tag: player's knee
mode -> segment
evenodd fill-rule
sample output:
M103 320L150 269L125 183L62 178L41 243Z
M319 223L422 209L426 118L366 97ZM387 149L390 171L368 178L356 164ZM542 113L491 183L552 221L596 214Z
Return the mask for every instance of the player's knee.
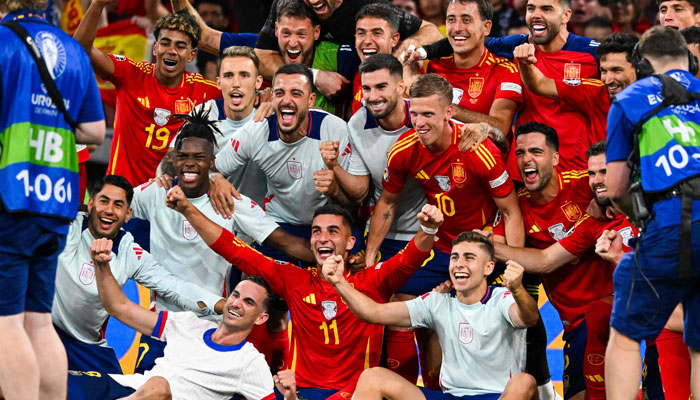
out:
M536 397L537 393L537 383L535 379L532 375L525 373L519 373L510 379L504 391L504 395L500 399L532 399Z
M154 376L147 381L135 394L136 396L132 399L157 400L172 400L172 395L170 389L169 382L165 378L158 376Z
M636 340L627 336L611 327L610 330L610 336L608 344L608 348L612 348L627 351L639 351L640 342Z

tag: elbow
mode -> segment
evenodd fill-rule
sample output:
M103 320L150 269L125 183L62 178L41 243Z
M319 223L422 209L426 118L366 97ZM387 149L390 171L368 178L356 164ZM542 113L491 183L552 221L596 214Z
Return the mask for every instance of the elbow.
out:
M540 317L539 313L536 308L535 310L530 310L532 311L523 321L526 327L528 328L532 327L536 325L540 318Z

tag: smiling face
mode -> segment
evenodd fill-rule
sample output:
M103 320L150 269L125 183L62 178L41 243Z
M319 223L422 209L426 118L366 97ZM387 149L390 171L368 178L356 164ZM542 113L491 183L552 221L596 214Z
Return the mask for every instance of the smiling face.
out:
M536 192L542 190L550 181L554 173L554 167L558 164L559 158L559 154L546 143L546 138L544 134L537 132L525 134L517 136L515 153L517 165L524 184L527 190L531 192Z
M634 67L627 59L627 53L608 53L600 58L600 66L601 80L605 83L609 96L612 98L626 87L636 80L636 72Z
M398 102L404 90L403 81L398 77L391 75L388 69L383 69L375 71L361 74L363 97L368 110L375 119L379 120L388 116L395 110Z
M88 227L94 238L114 238L124 223L128 221L132 211L127 202L127 194L125 190L117 186L105 184L100 192L91 197L88 203L88 210L89 216L88 223Z
M483 20L479 12L478 6L476 2L463 3L458 1L451 2L446 11L446 30L448 39L456 54L466 56L475 51L483 52L484 37L490 33L492 22L487 20Z
M411 121L417 133L422 144L432 151L437 152L444 150L448 146L451 141L451 129L449 121L453 113L453 106L447 103L445 99L437 94L425 97L415 97L410 100L410 107Z
M315 94L311 92L311 88L306 76L301 74L279 74L275 76L273 84L273 106L275 110L278 124L279 132L285 135L291 135L297 132L302 125L307 120L309 109L313 104L315 100Z
M347 251L353 248L356 239L351 234L350 227L345 224L342 216L331 214L320 214L313 218L310 242L318 266L322 265L327 258L332 255L340 255L347 259Z
M250 329L255 325L261 325L267 320L268 316L267 312L264 307L264 302L267 297L267 293L266 289L254 282L249 280L244 280L238 283L224 305L224 310L222 322L227 328L235 330L245 330Z
M222 92L225 107L228 117L235 120L244 118L252 112L256 97L256 91L262 83L262 76L257 75L254 62L249 57L227 57L222 60L219 75L217 78L217 86Z
M319 19L324 20L329 18L341 4L343 0L305 0L305 3L311 7L316 14Z
M588 162L589 184L590 187L593 192L596 203L600 206L604 207L612 205L612 201L608 196L607 189L605 184L606 168L606 158L605 154L600 154L589 157Z
M472 242L460 242L452 247L450 258L449 269L450 278L456 291L466 296L478 288L486 282L486 278L493 270L495 264L490 258L488 252L483 248L483 244Z
M360 60L363 61L369 56L380 53L387 54L391 54L393 49L399 41L400 35L394 31L388 22L382 18L368 17L364 17L357 21L355 29L355 45Z
M662 2L659 6L659 20L661 25L679 30L696 25L700 22L700 12L696 12L691 4L685 0L672 0Z
M567 24L571 15L571 10L564 7L558 0L528 0L526 8L526 22L534 43L542 45L547 44L552 41Z
M162 84L164 80L176 80L181 78L185 70L186 65L193 60L196 54L197 50L192 48L192 44L190 36L181 31L169 30L165 29L160 31L158 40L154 43L152 52L156 60L156 76Z
M310 65L313 57L314 43L318 38L320 34L320 26L313 26L310 19L299 17L282 15L276 25L276 34L280 51L285 63L294 63Z
M177 173L179 184L186 196L192 198L204 195L209 190L209 180L208 173L214 162L214 158L212 154L212 146L207 140L196 137L188 137L183 140L179 149L175 150L174 163L173 163Z

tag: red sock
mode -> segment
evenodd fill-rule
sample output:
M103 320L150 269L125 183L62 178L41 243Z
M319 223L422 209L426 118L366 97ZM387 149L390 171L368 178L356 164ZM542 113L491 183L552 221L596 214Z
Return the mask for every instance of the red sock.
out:
M364 371L360 371L355 374L347 383L343 388L334 394L326 398L326 400L347 400L351 399L361 374Z
M690 397L690 358L687 346L683 342L683 334L664 329L656 339L656 344L659 355L659 367L666 400L688 400Z
M430 334L427 329L419 329L415 330L416 341L419 349L419 357L421 368L421 372L423 383L423 387L433 390L441 390L439 379L439 366L436 371L426 368L428 356L429 338Z
M418 355L416 347L414 331L396 330L390 328L385 331L387 368L400 375L411 383L416 384L418 376Z
M604 369L605 353L609 335L609 324L612 308L612 304L604 300L597 300L590 303L587 308L585 314L587 337L583 368L584 375L586 382L586 400L605 400L605 378Z
M267 347L270 354L270 360L268 360L270 366L273 374L274 374L280 370L288 368L285 364L289 350L289 341L288 330L286 329L279 332L268 332ZM267 353L266 355L266 361L267 359Z

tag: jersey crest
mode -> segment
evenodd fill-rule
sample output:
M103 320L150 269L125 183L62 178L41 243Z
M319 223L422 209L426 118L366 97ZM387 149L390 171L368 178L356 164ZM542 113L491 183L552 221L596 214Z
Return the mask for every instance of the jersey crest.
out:
M469 100L473 103L476 103L476 99L481 93L483 89L485 81L483 77L469 77L468 95L473 98Z
M191 241L198 237L198 233L197 232L187 220L183 220L182 233L184 238L187 240Z
M337 312L337 303L334 301L322 301L321 304L324 317L328 320L331 320L336 316Z
M160 108L155 108L153 118L154 116L154 120L158 125L163 126L167 125L171 112L168 110Z
M572 222L578 221L583 215L583 214L579 206L571 201L569 201L560 207L562 211L568 220Z
M175 101L175 105L174 106L176 115L177 114L189 114L192 110L192 102L188 99L181 99Z
M90 263L85 262L82 266L79 275L79 281L84 285L89 285L93 283L95 278L95 273L94 266Z
M455 183L459 184L463 184L465 182L467 178L466 174L466 170L463 163L458 161L459 162L456 162L452 163L452 177Z
M302 163L297 161L287 161L287 168L289 175L293 178L297 180L301 179L303 174L302 171Z
M461 322L459 325L458 336L459 341L463 344L470 344L473 340L473 331L469 323L465 322Z
M621 235L623 243L625 246L630 247L629 244L630 239L634 238L636 236L635 235L631 227L628 226L620 230L619 231L620 236Z
M575 63L566 63L564 67L564 76L563 81L567 84L573 86L577 86L581 84L581 64Z
M461 102L463 95L464 91L462 89L453 87L453 98L452 103L454 104L458 104Z
M450 178L447 176L435 176L436 181L437 181L439 186L442 190L446 192L450 190L451 189L451 185Z
M553 238L554 240L559 241L564 238L570 235L573 231L573 226L571 230L567 232L564 228L564 224L563 223L559 223L549 227L548 230Z

